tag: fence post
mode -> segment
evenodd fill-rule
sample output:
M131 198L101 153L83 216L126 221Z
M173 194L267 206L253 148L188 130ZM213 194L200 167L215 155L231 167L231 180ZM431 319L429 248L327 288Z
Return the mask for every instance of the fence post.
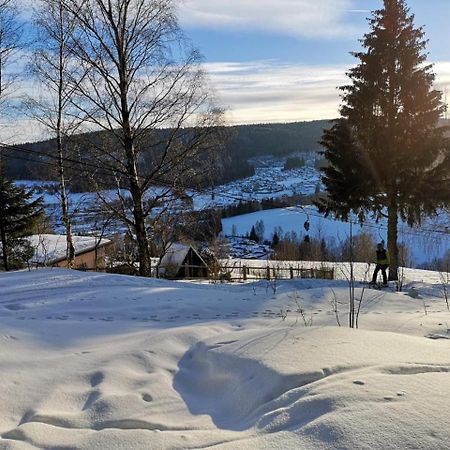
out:
M292 267L289 268L290 274L290 279L293 279L294 277L294 272Z
M267 266L266 273L266 279L269 280L270 280L270 268L271 267Z
M243 275L243 280L246 281L247 279L247 268L245 265L242 267Z

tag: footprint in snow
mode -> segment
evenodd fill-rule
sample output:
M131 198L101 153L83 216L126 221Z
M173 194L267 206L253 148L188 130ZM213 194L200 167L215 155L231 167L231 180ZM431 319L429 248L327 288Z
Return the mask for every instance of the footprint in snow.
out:
M2 335L1 337L6 340L18 340L18 338L12 335Z
M90 381L91 387L95 387L99 385L104 379L104 374L101 372L96 372L91 376Z
M145 402L149 402L153 401L153 397L149 394L148 393L144 393L142 396L142 398Z
M238 340L229 340L231 341L227 341L217 342L215 345L219 346L232 344L238 342Z

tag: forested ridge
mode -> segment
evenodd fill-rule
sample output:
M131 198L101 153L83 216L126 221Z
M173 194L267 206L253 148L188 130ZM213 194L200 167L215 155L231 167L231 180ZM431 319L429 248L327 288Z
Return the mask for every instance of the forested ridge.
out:
M226 128L227 136L222 163L223 167L220 176L215 180L219 184L252 175L253 167L246 161L253 157L272 155L276 157L283 157L290 154L300 152L306 152L320 148L319 142L324 129L330 125L330 120L319 120L318 121L287 123L274 123L230 126ZM38 142L19 144L17 150L9 148L4 151L8 177L12 179L48 180L54 179L51 155L55 150L55 140L46 140ZM84 153L81 147L91 142L97 145L105 139L105 132L84 134L76 140L79 148L74 151L74 159ZM72 181L75 188L82 189L82 182L74 177ZM160 133L167 133L168 130L161 130Z

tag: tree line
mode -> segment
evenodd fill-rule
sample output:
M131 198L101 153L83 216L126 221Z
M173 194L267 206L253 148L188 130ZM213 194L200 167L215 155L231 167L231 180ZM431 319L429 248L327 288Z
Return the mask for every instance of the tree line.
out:
M309 152L322 148L319 142L324 129L329 126L330 121L319 121L278 124L271 123L262 125L240 125L227 128L227 138L224 142L224 149L221 159L221 170L212 181L213 185L218 185L254 175L254 167L248 162L250 158L269 155L276 157L284 157L293 153ZM5 153L5 158L7 174L11 179L49 180L57 176L51 171L42 172L40 163L52 161L48 156L53 154L56 143L54 139L44 141L20 144L19 149L11 149ZM78 170L68 170L68 182L72 191L80 192L87 191L93 187L80 174ZM91 145L96 145L104 139L104 132L91 132L79 137L80 145L92 141ZM289 161L286 169L302 166L302 158L296 157L299 159ZM147 164L151 164L151 155L144 154ZM169 130L158 130L162 139Z

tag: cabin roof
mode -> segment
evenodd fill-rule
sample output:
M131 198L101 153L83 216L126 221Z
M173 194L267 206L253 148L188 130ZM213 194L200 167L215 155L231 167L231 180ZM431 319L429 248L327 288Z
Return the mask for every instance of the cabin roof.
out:
M168 248L166 252L159 262L159 268L164 269L169 266L172 267L179 268L183 263L190 250L191 251L194 252L205 266L206 268L207 266L206 262L192 246L178 243L171 243Z
M41 264L54 264L66 259L66 248L67 244L66 239L66 235L44 234L38 234L26 237L35 251L34 255L31 260L32 263ZM95 249L95 246L102 247L110 243L111 241L105 238L100 238L92 236L78 236L74 235L72 238L76 256L86 253Z

